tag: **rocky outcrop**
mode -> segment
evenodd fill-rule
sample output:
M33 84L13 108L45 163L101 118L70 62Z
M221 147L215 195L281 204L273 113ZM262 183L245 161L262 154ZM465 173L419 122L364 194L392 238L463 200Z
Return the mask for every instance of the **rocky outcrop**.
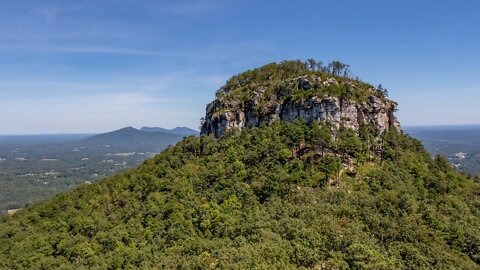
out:
M337 127L344 126L358 131L360 124L373 124L380 132L384 132L390 128L395 128L400 130L400 125L394 114L395 110L395 103L388 100L382 100L379 96L372 95L365 99L368 101L358 102L334 96L314 96L309 98L294 101L291 99L283 98L281 91L277 93L277 95L265 98L264 94L265 90L260 87L255 92L255 97L249 100L243 102L218 99L207 105L205 118L202 124L202 134L212 134L218 138L227 130L231 128L236 128L241 129L247 126L258 126L262 123L269 124L277 120L281 120L292 121L298 118L302 118L308 122L324 122ZM298 89L308 90L314 87L312 81L302 77L297 79L298 85ZM325 83L337 83L333 78ZM261 105L260 100L268 100Z

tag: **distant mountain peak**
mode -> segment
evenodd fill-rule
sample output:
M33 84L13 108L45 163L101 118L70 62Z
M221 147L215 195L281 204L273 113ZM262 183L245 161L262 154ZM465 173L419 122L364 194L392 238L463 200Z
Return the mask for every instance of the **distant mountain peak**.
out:
M133 127L129 126L127 127L126 127L116 130L117 132L120 131L138 131L140 130ZM115 132L114 130L113 132Z
M139 130L146 132L164 132L173 134L186 135L199 135L199 131L189 128L185 126L181 126L183 127L176 127L172 129L168 129L160 127L143 127Z
M176 142L185 136L182 134L178 134L170 132L164 132L160 131L154 132L149 132L131 127L126 127L117 130L105 133L92 136L87 138L83 140L84 143L95 144L105 144L128 145L144 144L161 145L167 145Z

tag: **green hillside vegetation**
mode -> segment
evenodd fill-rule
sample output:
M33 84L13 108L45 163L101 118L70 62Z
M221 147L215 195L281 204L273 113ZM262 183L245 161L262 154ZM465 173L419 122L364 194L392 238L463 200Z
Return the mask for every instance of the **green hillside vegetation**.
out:
M0 225L0 268L5 269L392 269L480 269L480 185L467 176L456 172L444 157L431 158L418 141L391 129L376 139L375 128L363 126L358 135L348 128L332 132L330 127L298 121L292 122L276 122L272 125L229 131L218 140L210 136L188 137L137 168L57 196L18 212L13 217L4 217ZM354 165L351 169L342 164Z

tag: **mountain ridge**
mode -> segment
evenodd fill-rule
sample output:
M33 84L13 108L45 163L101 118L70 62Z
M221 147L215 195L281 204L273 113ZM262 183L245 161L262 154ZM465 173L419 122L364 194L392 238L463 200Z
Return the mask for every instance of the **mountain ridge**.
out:
M181 129L176 128L171 130L160 128L147 128L138 129L131 127L126 127L120 129L105 133L94 135L82 140L84 142L94 142L96 141L101 143L110 141L113 143L124 143L142 140L147 140L151 139L158 140L167 140L172 138L176 138L191 135L195 135L196 132L187 128Z
M309 121L305 118L264 120L240 128L204 124L226 112L213 110L211 119L204 119L201 137L189 136L137 168L57 196L18 212L0 222L0 267L11 269L95 268L102 269L361 269L480 269L480 185L469 176L458 173L443 156L431 157L419 141L404 134L393 124L382 130L376 121L359 122L356 130L343 121ZM271 73L258 69L234 76L218 93L217 98L229 97L229 104L246 104L257 88L250 83L270 83ZM342 92L344 88L313 88L312 92L295 91L294 95L301 103L322 91L328 91L331 96L349 97L357 105L368 101L371 91L376 91L383 103L388 102L377 89L368 86L353 92ZM297 76L297 71L308 72L304 63L294 61L285 65L269 65L279 74L286 77ZM337 69L328 70L324 75L347 81Z
M162 132L178 134L187 135L199 135L200 132L197 131L193 129L192 129L185 126L181 127L176 127L172 129L168 129L159 127L143 127L139 130L143 131L150 132L155 132L159 131Z

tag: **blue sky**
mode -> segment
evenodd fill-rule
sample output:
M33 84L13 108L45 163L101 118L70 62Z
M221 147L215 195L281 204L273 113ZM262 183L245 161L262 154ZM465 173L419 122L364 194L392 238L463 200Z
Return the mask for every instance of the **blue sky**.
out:
M374 1L367 0L311 1L214 1L147 1L127 0L105 1L21 1L0 1L0 134L20 134L102 132L128 126L197 127L207 105L214 97L215 91L232 75L267 63L289 59L321 58L324 62L338 59L351 65L354 73L364 80L389 89L390 97L400 103L398 115L403 125L480 124L480 3L476 1L424 1L420 0Z

